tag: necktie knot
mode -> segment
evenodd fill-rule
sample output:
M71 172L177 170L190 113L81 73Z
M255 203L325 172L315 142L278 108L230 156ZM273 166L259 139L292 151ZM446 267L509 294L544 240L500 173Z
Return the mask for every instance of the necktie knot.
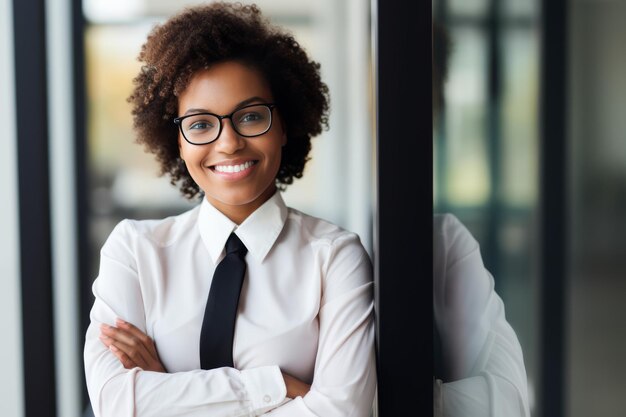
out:
M235 233L231 233L226 243L225 247L227 255L236 252L238 252L241 257L245 257L247 250L246 246L241 241Z

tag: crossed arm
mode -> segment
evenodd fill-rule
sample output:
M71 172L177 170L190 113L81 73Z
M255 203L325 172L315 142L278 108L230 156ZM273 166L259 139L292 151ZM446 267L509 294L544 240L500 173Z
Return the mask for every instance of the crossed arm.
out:
M147 335L130 323L118 318L116 321L116 326L110 326L103 323L100 328L101 333L99 337L101 341L115 356L126 369L140 368L145 371L150 371L163 373L167 372L160 360L154 341ZM303 397L310 391L310 385L281 371L287 391L287 397L291 399L298 397Z

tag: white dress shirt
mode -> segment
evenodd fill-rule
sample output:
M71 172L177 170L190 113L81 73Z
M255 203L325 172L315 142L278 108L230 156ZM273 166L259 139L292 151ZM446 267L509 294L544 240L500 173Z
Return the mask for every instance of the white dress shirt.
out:
M434 256L433 265L434 317L441 339L443 363L446 383L436 380L434 386L434 401L435 417L529 417L529 412L526 375L521 347L514 331L506 320L503 302L494 290L494 280L483 264L478 244L466 228L453 215L439 215L434 217Z
M376 383L374 351L373 293L370 261L357 236L325 221L309 216L287 207L278 192L238 226L204 199L199 206L181 215L160 220L140 221L123 220L113 231L102 249L99 275L93 285L95 301L91 311L84 352L87 385L95 415L99 417L196 416L258 416L266 413L272 416L369 417ZM240 298L233 344L234 368L200 370L199 344L201 327L212 277L216 266L224 256L223 248L228 237L233 230L247 247L247 269ZM161 361L169 373L159 373L138 369L127 370L98 338L100 323L114 324L117 317L130 322L154 339ZM286 399L286 389L280 370L313 385L308 395L292 400Z

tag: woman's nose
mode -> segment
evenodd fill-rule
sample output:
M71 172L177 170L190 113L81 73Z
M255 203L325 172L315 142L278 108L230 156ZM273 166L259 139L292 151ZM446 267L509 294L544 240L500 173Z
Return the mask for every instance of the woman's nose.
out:
M215 143L216 145L216 149L221 152L231 154L241 149L245 146L245 138L241 136L237 133L233 127L232 120L228 119L222 119L222 130L218 138Z

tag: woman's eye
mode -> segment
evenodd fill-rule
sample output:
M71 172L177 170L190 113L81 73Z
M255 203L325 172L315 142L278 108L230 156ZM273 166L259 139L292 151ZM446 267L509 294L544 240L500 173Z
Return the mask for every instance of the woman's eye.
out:
M255 122L259 121L263 119L263 115L259 113L255 112L250 112L243 114L239 119L239 123L248 123Z
M188 129L191 130L208 130L214 127L215 126L211 123L207 121L194 121L196 122L191 123Z

